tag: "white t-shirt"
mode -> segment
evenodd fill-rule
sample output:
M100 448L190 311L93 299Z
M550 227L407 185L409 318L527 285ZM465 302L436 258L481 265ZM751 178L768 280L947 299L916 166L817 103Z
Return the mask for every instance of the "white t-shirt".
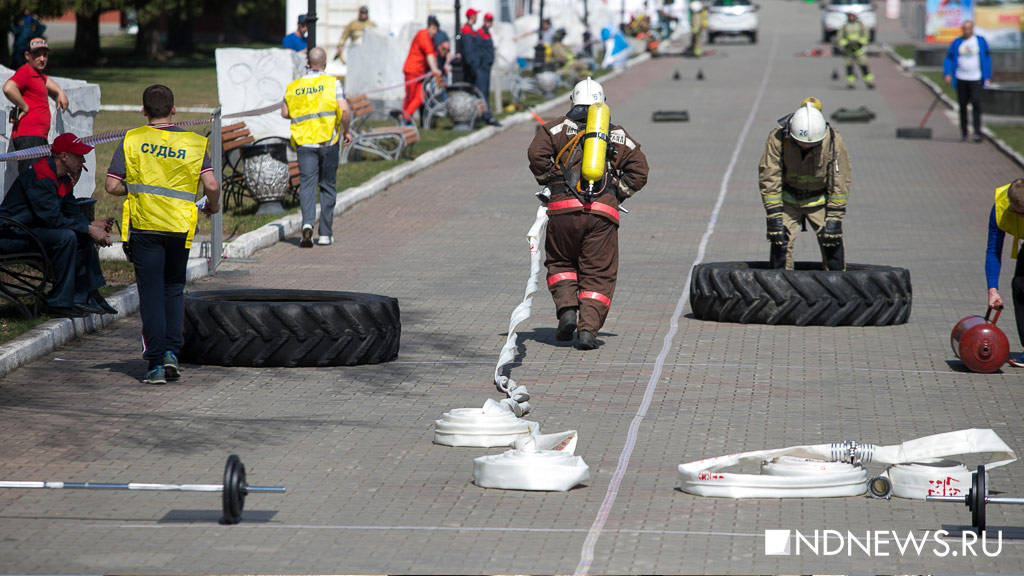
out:
M956 76L957 80L970 81L978 81L982 79L981 63L977 35L973 35L960 43L957 61Z

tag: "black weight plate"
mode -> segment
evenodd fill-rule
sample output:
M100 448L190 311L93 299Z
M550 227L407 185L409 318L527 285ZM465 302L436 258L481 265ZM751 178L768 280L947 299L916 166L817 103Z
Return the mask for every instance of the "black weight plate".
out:
M237 455L231 454L226 462L222 492L222 510L224 515L223 522L227 524L237 524L240 520L244 505L244 494L245 474L244 467Z
M688 111L684 110L672 110L670 111L660 110L654 112L652 115L652 122L688 122L689 118Z
M906 127L904 128L897 128L896 135L897 138L912 139L931 139L932 135L932 128L914 128Z
M968 506L971 511L971 526L977 528L978 524L979 494L980 495L978 473L976 472L972 474L971 487L968 496Z
M988 492L985 468L982 464L976 472L978 489L978 494L975 503L975 507L977 511L976 520L974 526L976 527L979 534L985 532L986 528L986 513L985 509Z

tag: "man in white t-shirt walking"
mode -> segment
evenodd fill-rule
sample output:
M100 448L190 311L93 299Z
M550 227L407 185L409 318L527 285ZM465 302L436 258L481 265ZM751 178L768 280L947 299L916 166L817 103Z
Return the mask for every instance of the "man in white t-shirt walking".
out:
M991 59L988 44L984 38L973 33L974 25L972 21L965 21L962 25L962 35L951 43L944 60L944 78L947 83L951 83L957 92L960 117L961 141L967 141L968 134L967 113L966 107L969 102L972 110L974 134L973 141L978 142L982 141L981 128L981 94L984 86L988 85L991 79Z

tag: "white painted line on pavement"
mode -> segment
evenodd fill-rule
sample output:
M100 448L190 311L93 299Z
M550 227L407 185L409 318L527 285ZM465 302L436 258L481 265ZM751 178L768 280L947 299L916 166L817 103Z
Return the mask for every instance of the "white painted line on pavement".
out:
M662 367L710 367L733 368L761 368L765 367L796 370L811 369L825 371L826 366L818 365L811 366L770 364L766 366L748 363L724 363L662 363ZM883 368L858 367L835 368L835 371L841 373L845 370L856 372L907 374L930 374L965 375L965 371L944 370L887 369ZM641 366L654 365L649 362L601 362L579 361L570 362L566 361L524 361L519 363L524 366L528 365L575 366ZM425 365L491 365L486 361L393 361L388 364ZM1018 377L1020 373L1006 372L1001 372L996 374L989 374L985 377L1013 376Z
M688 300L693 268L703 260L709 240L714 231L728 188L728 183L754 120L774 66L774 60L779 46L779 36L774 36L767 66L764 71L761 83L722 180L718 197L699 245L697 256L689 270L686 281L670 322L670 328L663 341L663 346L656 359L655 366L648 383L640 406L629 427L625 444L612 477L604 500L581 551L581 557L574 573L578 575L587 574L592 563L596 544L617 496L619 487L628 466L630 457L636 442L639 427L652 401L654 392L661 375L666 356L673 346L673 338L678 329L678 321Z
M396 531L400 530L413 531L448 532L502 532L525 533L586 533L590 531L585 528L547 528L525 527L468 527L400 525L395 526L375 525L328 525L243 523L231 527L234 529L246 528L255 529L327 530L348 531ZM749 537L764 538L764 533L746 533L653 529L613 529L605 532L621 534L641 534L703 536ZM208 523L204 522L188 523L156 524L150 523L128 524L90 524L81 527L86 528L117 529L156 529L209 528Z

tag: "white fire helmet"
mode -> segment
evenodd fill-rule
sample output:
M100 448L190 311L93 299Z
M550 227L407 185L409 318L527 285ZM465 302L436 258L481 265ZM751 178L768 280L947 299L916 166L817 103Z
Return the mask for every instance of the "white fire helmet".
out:
M600 83L588 77L576 84L571 94L570 101L572 105L590 105L596 103L605 103L605 96L603 88Z
M694 0L689 4L689 8L691 13L695 13L699 12L703 10L703 3L698 0Z
M811 102L807 102L793 114L790 119L788 129L792 138L800 142L807 143L818 143L824 139L826 131L826 123L822 112L815 107Z

